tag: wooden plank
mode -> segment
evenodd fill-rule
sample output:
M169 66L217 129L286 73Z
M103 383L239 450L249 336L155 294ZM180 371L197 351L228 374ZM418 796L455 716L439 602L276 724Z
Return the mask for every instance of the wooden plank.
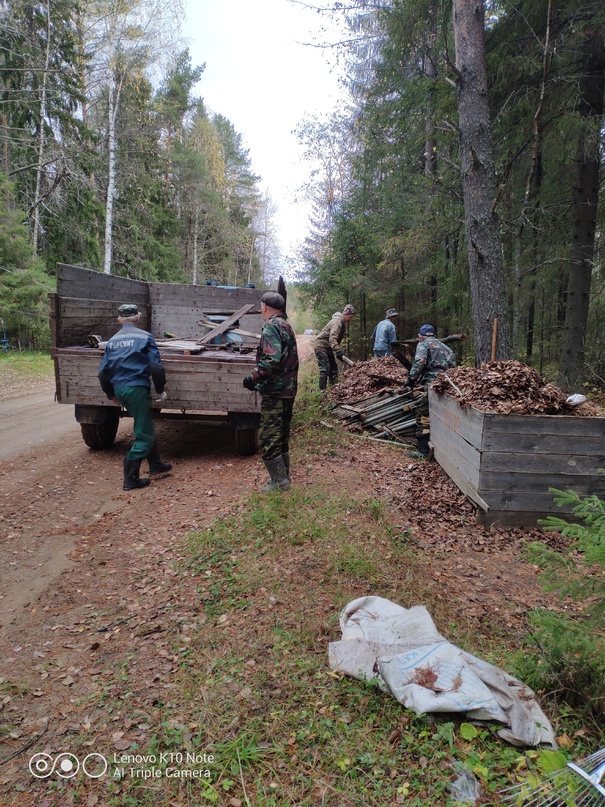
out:
M562 473L576 476L587 475L595 475L597 468L605 468L605 454L587 456L578 454L545 454L535 455L508 453L495 453L487 452L483 454L481 467L483 472L514 472L520 474L553 474Z
M492 432L489 428L489 422L486 421L486 429L483 441L483 450L495 453L512 453L525 455L538 454L580 454L587 455L598 453L605 455L605 434L598 435L570 434L562 433L558 435L537 432L531 433L507 432Z
M486 496L488 491L508 491L520 489L528 492L546 490L553 488L564 490L570 488L583 495L589 495L596 492L605 486L605 475L599 474L576 476L569 474L551 474L539 473L535 474L514 472L490 472L481 472L481 489Z
M507 434L532 435L551 435L559 438L567 435L591 437L605 439L605 417L582 417L570 415L508 415L485 413L485 431L491 435L502 433Z
M456 454L455 450L444 452L443 446L440 449L434 446L434 458L462 493L474 503L485 510L489 509L489 506L480 493L476 485L471 480L468 474L464 468L464 464Z
M232 313L235 309L247 304L252 304L252 311L260 315L260 299L266 290L239 287L235 288L224 288L213 286L186 284L173 284L152 282L148 284L151 306L194 306L205 313L225 315Z
M571 511L571 506L557 506L553 500L553 494L546 489L541 492L529 492L520 490L496 492L492 491L483 494L484 499L492 510L501 510L506 509L511 511L528 512L537 512L562 513ZM605 492L602 487L601 494Z
M95 300L83 298L59 297L59 321L58 346L63 347L85 345L87 335L91 333L99 334L106 340L118 331L120 326L116 319L118 315L116 302L109 300ZM142 306L138 309L142 312L141 327L146 330L149 319L147 308Z
M545 518L552 513L497 510L490 510L485 512L478 508L476 515L476 523L485 526L494 526L506 528L517 527L534 527L538 525L539 519Z
M246 304L227 318L213 329L197 340L197 343L201 345L211 342L216 337L223 333L232 325L252 309L252 304Z
M107 275L103 273L81 267L59 263L57 267L57 290L60 296L93 299L109 299L119 304L129 302L144 306L149 305L149 296L147 283L113 275Z
M452 397L446 394L440 396L430 389L429 394L429 416L431 420L435 416L439 417L449 429L457 433L466 441L478 449L482 448L484 413L472 407L462 409Z
M475 484L479 484L479 475L481 468L481 453L476 446L463 439L459 433L450 429L439 417L433 416L430 421L431 427L431 441L435 449L439 448L443 451L455 451L461 462L463 467L469 466L468 473L473 475L475 480Z
M449 475L450 469L457 477L464 476L478 493L481 477L480 466L481 458L478 450L451 434L441 435L438 425L434 424L436 430L431 432L430 440L434 451L435 457L439 463ZM440 458L444 458L442 465Z

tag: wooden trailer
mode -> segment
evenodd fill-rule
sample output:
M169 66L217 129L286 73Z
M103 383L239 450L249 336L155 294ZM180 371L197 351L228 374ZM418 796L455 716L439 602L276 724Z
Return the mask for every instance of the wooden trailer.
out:
M429 396L431 439L435 458L461 491L477 505L477 522L483 524L509 526L531 526L544 516L565 514L566 508L555 505L550 488L571 489L580 495L598 495L605 498L605 474L599 472L605 465L605 418L564 416L498 414L481 411L471 406L462 409L456 400L447 394L439 395L430 389Z
M56 398L59 403L73 405L85 444L94 449L109 448L114 441L120 418L127 414L107 399L100 387L97 376L104 342L118 330L117 309L121 303L135 303L142 314L141 326L156 338L167 376L166 390L168 397L160 409L154 403L156 418L223 420L235 429L236 446L240 454L253 454L257 451L260 419L260 395L242 388L242 380L255 367L255 353L262 326L260 299L265 289L142 282L60 263L57 267L57 291L51 295L51 335L56 385ZM94 336L101 338L101 347L93 347Z

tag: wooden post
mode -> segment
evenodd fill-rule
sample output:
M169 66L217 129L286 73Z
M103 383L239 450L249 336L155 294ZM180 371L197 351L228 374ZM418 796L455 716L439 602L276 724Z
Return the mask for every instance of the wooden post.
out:
M497 335L498 331L498 318L496 317L493 322L492 338L491 351L491 356L490 360L493 362L496 358Z

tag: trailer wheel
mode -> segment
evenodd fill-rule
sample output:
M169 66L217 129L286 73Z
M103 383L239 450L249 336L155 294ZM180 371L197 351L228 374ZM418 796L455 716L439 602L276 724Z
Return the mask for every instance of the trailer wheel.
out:
M110 448L114 442L120 420L118 408L108 408L105 421L103 424L85 423L80 424L83 439L87 446L94 450L100 450Z
M241 429L236 429L235 434L235 442L238 453L245 456L255 454L258 450L258 429L246 428Z

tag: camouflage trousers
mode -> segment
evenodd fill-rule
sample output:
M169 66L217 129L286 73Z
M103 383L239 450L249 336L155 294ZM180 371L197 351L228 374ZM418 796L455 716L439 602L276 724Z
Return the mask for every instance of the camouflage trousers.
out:
M294 399L272 398L263 396L261 402L261 414L260 433L259 437L263 460L270 460L275 459L289 452L289 438L293 411Z
M315 349L315 353L319 369L320 383L320 388L322 388L322 376L330 381L330 384L335 384L338 380L338 368L333 350L331 349L323 349ZM323 387L325 390L325 382Z
M419 393L414 399L419 403L416 412L416 437L428 437L430 433L429 408L428 391L426 388L419 388Z

